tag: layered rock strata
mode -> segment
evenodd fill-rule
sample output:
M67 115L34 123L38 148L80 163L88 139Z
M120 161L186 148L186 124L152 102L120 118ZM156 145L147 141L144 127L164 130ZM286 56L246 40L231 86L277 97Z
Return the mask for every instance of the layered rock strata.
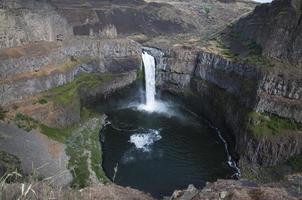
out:
M188 50L177 47L175 48L163 50L164 56L154 53L159 63L157 70L157 83L160 89L168 91L182 97L193 107L195 111L203 115L219 127L224 127L226 135L233 135L229 142L235 141L235 151L239 154L241 158L247 159L253 163L271 166L283 162L292 156L300 154L302 150L301 141L302 137L299 130L281 130L282 134L266 134L267 130L260 130L261 136L250 127L262 123L258 121L253 124L250 117L251 113L256 112L265 115L277 116L282 119L294 120L298 124L302 122L302 114L301 93L302 89L301 80L301 71L297 69L293 75L292 69L288 69L279 70L276 68L269 69L249 64L245 64L225 58L212 52L201 50L192 49Z
M1 71L1 91L0 104L4 105L24 98L28 96L60 86L70 82L81 72L90 73L108 73L112 74L119 73L125 73L137 70L141 64L141 49L140 45L130 40L120 39L107 39L109 40L87 38L86 37L73 39L63 42L43 42L15 48L3 49L0 52L0 56L2 60L0 65Z

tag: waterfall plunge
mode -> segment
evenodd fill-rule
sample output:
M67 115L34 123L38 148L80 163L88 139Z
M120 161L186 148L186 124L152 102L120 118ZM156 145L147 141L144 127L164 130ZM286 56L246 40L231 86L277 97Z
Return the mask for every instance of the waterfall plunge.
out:
M155 61L154 57L146 52L143 52L142 57L144 65L145 74L145 78L146 96L146 103L144 106L144 110L152 112L155 108L156 104L155 99L156 90L155 85Z
M165 102L155 100L156 88L155 83L155 67L156 67L155 63L155 59L152 55L147 52L142 52L142 57L144 65L145 77L145 83L146 103L138 106L138 109L143 110L149 112L165 113L166 114L173 115L174 113L173 111L169 109L169 104Z

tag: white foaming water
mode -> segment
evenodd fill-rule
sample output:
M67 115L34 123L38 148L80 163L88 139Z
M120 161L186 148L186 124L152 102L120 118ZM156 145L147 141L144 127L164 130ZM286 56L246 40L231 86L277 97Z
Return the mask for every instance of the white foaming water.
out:
M143 52L142 57L144 65L145 75L146 94L146 104L142 106L143 109L147 111L152 112L155 108L155 96L156 92L155 85L155 61L154 57L146 52Z
M169 113L169 111L171 111L171 115L173 115L171 107L170 109L168 103L160 101L154 101L151 106L146 104L141 104L137 106L137 109L143 111L159 113L163 114L165 113Z
M130 136L130 140L129 142L134 144L138 150L139 149L140 149L146 152L147 152L151 150L150 146L155 142L161 139L162 138L158 130L156 130L150 129L148 133L144 133L134 134Z

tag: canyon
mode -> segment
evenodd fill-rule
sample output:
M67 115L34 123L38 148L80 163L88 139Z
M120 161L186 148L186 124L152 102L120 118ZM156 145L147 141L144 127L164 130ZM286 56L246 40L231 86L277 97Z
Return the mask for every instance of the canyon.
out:
M85 188L82 192L70 191L72 199L91 189L98 199L98 187L109 193L115 190L117 197L107 197L117 199L126 193L128 199L152 199L152 197L135 190L121 187L111 183L103 172L101 148L99 142L99 133L106 121L105 114L95 114L91 105L106 100L123 89L131 87L137 81L143 78L142 54L146 52L154 58L156 67L155 76L156 87L160 95L172 96L196 114L203 117L220 130L227 143L231 155L241 170L241 180L219 180L214 183L208 183L202 190L190 185L187 190L175 191L170 199L298 199L301 195L298 184L301 180L302 160L302 112L301 27L302 3L298 0L276 0L269 4L259 4L247 0L237 1L158 0L108 1L67 1L1 0L0 5L0 91L1 118L0 135L1 149L11 161L28 162L28 155L38 154L35 149L29 149L25 145L18 148L4 144L10 142L17 142L10 138L14 130L19 130L15 135L32 133L36 135L21 137L25 143L27 137L34 141L48 143L42 153L32 160L32 164L37 168L44 164L42 157L47 155L49 162L58 162L57 153L65 159L64 163L36 170L43 176L51 176L67 170L67 183L57 180L51 187L62 184L66 187L70 185L76 188ZM24 174L31 174L30 169L19 166ZM2 166L0 161L0 172L9 169L7 164ZM55 195L62 195L59 190L54 189ZM13 186L9 185L7 191L12 190ZM11 198L10 193L6 192L7 198ZM16 189L16 194L22 192Z

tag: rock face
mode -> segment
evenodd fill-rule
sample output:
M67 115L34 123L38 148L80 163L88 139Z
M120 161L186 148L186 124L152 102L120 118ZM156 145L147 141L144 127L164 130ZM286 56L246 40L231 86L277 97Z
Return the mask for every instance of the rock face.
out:
M6 49L1 50L0 55L2 61L0 65L1 71L1 89L2 93L0 99L0 104L12 103L13 101L20 100L27 96L31 95L71 82L80 72L93 73L125 73L137 70L141 64L141 48L139 44L130 40L120 39L97 39L83 37L69 40L64 42L43 42L16 48Z
M4 0L0 2L0 48L6 48L20 45L28 43L30 41L52 41L61 40L69 37L73 35L71 26L67 23L66 19L59 15L54 7L44 1L36 1L28 0L24 1L20 0L13 1L9 0Z
M35 131L31 131L31 133L26 132L13 125L9 124L0 123L0 134L2 139L0 141L1 146L1 150L5 151L12 154L16 156L20 159L22 172L24 174L29 174L33 173L33 170L36 169L36 173L42 175L46 178L50 178L55 186L62 187L67 186L72 180L72 175L67 168L68 158L64 150L65 149L65 145L52 140L45 136Z
M301 80L301 71L290 68L279 70L275 68L270 69L262 68L253 65L232 61L214 53L205 50L187 49L179 47L168 49L164 49L161 58L159 53L154 53L156 59L159 64L157 68L157 83L160 89L171 92L183 98L195 112L203 115L219 127L223 127L227 138L230 132L233 137L228 138L231 146L235 146L234 150L238 153L242 159L247 159L252 163L270 166L283 162L292 156L302 153L302 137L299 130L290 131L276 136L263 135L259 137L253 132L248 129L251 125L249 115L255 111L293 120L298 123L302 123L302 114L301 93L302 89Z
M278 120L277 124L293 121L301 126L302 120L302 105L301 96L302 88L301 53L301 1L293 1L276 0L271 4L259 5L253 13L241 19L234 26L234 30L239 33L242 40L254 41L262 47L262 53L264 57L268 57L279 61L274 61L273 68L255 64L251 64L228 58L208 48L199 49L192 47L183 46L166 47L162 48L163 55L150 51L156 58L158 64L157 71L157 84L161 90L168 91L181 97L198 113L203 115L219 127L222 127L231 146L235 146L234 151L238 153L241 159L245 159L252 163L268 166L272 166L285 161L291 157L302 153L302 142L301 129L292 128L278 128L282 134L271 133L269 129L273 129L273 120ZM268 125L263 125L263 121L256 120L251 116L255 111L263 120L272 122ZM264 130L263 126L272 128Z
M73 1L64 1L52 0L51 3L58 8L59 12L64 16L73 27L74 35L89 35L91 31L96 34L106 26L112 24L117 28L118 33L124 34L141 33L149 35L152 35L160 33L170 33L168 34L182 33L186 31L196 31L196 24L189 14L178 9L169 4L152 2L150 3L142 0L128 1L130 0L120 1L95 1L91 0L84 2L79 0Z
M210 35L214 34L228 23L230 23L241 15L252 10L256 4L248 0L232 2L220 1L215 0L211 1L201 0L188 0L184 1L178 0L130 0L104 0L100 1L90 0L85 1L77 0L50 0L51 4L57 8L60 14L66 18L73 28L74 35L82 35L97 34L109 24L115 25L118 33L127 36L131 35L135 39L139 41L147 40L153 38L161 39L165 36L169 40L175 40L175 43L179 41L178 36L183 40L190 39L192 37L182 37L185 35L192 35L199 39L206 40Z
M236 26L236 30L240 33L244 39L248 39L257 42L263 49L263 55L285 61L289 62L296 65L302 66L302 55L301 51L302 39L302 3L298 0L275 0L270 4L258 5L254 12L247 17L240 20Z
M298 200L300 196L296 195L290 194L285 188L273 186L264 186L258 185L252 182L244 180L239 181L229 180L219 180L214 183L208 183L202 190L198 190L191 185L185 190L179 191L175 191L172 196L170 200L206 200L210 199L210 200L214 199L237 200L256 200L260 199L271 200L281 200L285 199L292 200Z

